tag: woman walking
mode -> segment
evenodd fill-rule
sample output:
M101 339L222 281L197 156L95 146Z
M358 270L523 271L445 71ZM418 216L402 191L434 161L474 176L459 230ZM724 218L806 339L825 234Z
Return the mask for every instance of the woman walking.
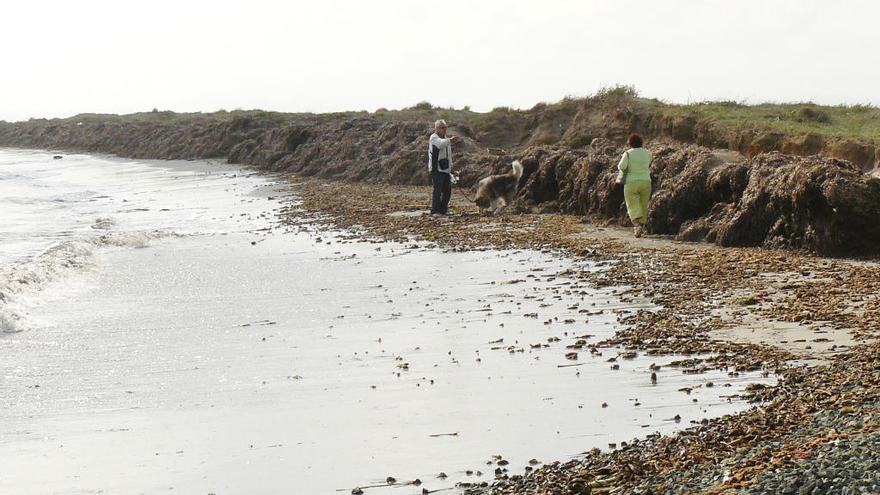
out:
M649 199L651 192L650 166L652 158L650 154L643 146L643 138L634 133L629 135L627 143L630 148L623 155L618 165L619 172L618 181L624 183L624 196L628 214L634 226L634 233L636 237L641 237L644 232L647 221Z

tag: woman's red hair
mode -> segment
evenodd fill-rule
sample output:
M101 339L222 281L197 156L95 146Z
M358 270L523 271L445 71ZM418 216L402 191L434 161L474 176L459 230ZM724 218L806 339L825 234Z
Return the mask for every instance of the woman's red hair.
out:
M643 146L643 139L638 133L633 133L628 136L627 143L630 147L638 148Z

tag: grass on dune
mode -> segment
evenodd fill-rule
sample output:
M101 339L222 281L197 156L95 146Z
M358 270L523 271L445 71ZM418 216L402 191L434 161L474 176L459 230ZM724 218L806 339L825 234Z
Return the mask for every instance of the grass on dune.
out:
M766 128L788 134L814 133L827 136L858 138L880 141L880 108L866 105L844 106L824 106L811 103L767 103L752 105L727 102L706 102L686 105L668 105L662 110L669 115L683 114L692 114L715 122L721 126L733 128Z

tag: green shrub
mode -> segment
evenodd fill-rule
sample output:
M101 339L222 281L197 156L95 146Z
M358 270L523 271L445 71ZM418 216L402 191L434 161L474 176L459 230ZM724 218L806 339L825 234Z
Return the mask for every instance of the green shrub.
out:
M422 101L410 107L403 109L406 110L432 110L435 108L434 107L430 102L426 101Z
M832 120L827 112L811 107L803 107L797 113L799 122L809 122L828 123Z
M602 87L597 92L595 96L598 99L635 99L639 97L637 90L632 85L619 85Z

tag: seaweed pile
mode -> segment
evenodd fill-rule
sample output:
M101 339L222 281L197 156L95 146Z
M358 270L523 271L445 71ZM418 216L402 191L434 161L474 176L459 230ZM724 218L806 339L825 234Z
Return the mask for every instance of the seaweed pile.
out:
M649 147L654 157L652 172L654 182L648 226L651 232L675 236L678 240L711 242L723 246L754 246L801 249L820 254L837 256L878 254L880 249L880 182L846 161L816 156L803 157L770 152L747 158L692 145L657 143ZM526 149L522 159L525 169L520 199L526 204L569 213L626 221L622 187L615 185L615 167L622 149L598 137L587 149L573 149L538 147Z

